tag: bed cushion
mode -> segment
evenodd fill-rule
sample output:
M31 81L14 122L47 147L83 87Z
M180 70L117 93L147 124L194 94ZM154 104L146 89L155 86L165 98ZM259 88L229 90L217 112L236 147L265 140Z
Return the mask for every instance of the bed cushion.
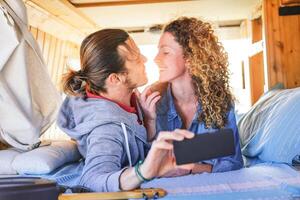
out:
M278 90L269 92L258 101L247 114L242 117L238 124L239 128L242 152L245 156L256 157L263 161L282 162L291 164L294 157L300 154L300 88L296 88L294 89Z
M20 151L17 150L13 148L9 148L11 149L1 150L0 153L0 173L1 175L6 174L4 175L11 174L17 174L16 170L12 167L12 163L15 157L20 154Z
M55 169L69 162L76 161L80 159L80 154L78 150L75 142L70 140L65 140L63 141L51 141L51 145L40 147L31 151L23 153L15 157L15 158L12 164L13 168L20 174L46 174L51 172Z

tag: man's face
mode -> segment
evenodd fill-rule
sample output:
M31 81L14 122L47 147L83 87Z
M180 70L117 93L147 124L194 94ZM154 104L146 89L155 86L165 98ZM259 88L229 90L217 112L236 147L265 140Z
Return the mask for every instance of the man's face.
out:
M125 67L127 70L126 84L130 89L134 89L141 86L146 84L148 80L146 74L145 69L145 65L144 65L147 60L145 56L141 54L139 49L135 43L130 37L126 42L127 46L129 47L121 46L119 48L122 56L124 56L125 60Z

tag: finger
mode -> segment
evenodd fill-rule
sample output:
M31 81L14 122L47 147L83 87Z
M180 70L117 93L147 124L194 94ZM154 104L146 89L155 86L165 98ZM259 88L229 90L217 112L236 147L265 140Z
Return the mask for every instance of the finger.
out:
M152 93L151 89L151 85L150 85L146 87L143 91L140 96L142 101L145 101L148 95L150 95Z
M169 156L172 157L173 160L173 152L175 151L172 150L170 151L169 152Z
M174 151L172 151L170 152L171 156L171 158L172 156L175 161L175 155Z
M146 105L148 105L150 107L151 102L158 96L160 96L160 93L158 92L153 92L152 94L146 97L147 98L146 101Z
M157 96L161 94L158 92L154 92L152 93L147 96L146 97L147 100L151 99L149 100L151 100Z
M177 165L177 168L188 170L190 170L194 168L195 164L193 163L191 164Z
M174 140L174 138L183 139L185 138L180 134L173 132L165 131L161 131L158 135L157 139L158 141L163 140Z
M154 112L155 114L156 110L156 104L161 98L161 96L158 96L156 97L151 101L149 106L148 107L149 111Z
M182 135L186 138L190 139L194 137L196 135L192 132L187 130L181 129L176 129L173 131L181 135Z
M152 147L153 145L153 148L164 150L173 150L173 144L170 143L166 141L162 140L161 141L157 141L153 142Z
M161 96L158 96L154 98L151 102L149 107L150 109L154 108L156 104L161 98Z
M180 134L181 133L173 132L163 131L161 132L160 132L157 138L158 141L165 140L169 140L174 141L172 140L178 141L182 141L184 139L184 135Z

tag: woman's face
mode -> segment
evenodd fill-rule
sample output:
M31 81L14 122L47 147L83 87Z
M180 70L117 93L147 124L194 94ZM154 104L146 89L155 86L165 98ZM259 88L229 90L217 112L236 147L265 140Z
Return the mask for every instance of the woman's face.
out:
M129 48L127 48L124 46L120 46L120 49L122 53L125 58L125 66L127 70L127 74L126 81L128 87L132 89L139 87L146 84L148 80L146 75L145 66L146 65L144 65L147 60L145 56L141 54L139 49L135 43L130 37L126 42Z
M185 66L185 61L183 55L183 50L182 48L171 33L167 32L166 32L164 33L163 33L159 41L158 49L159 49L158 53L155 58L155 61L159 68L159 81L162 82L171 82L179 77L180 77L187 73L187 69Z

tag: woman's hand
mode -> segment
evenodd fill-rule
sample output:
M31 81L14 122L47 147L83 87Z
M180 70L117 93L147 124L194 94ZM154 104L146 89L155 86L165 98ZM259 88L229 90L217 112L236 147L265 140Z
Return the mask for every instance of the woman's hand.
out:
M156 119L156 104L159 100L161 97L159 92L152 92L151 88L151 84L150 86L147 86L142 93L138 95L138 98L145 115L145 119L149 121L155 121Z
M181 141L186 138L190 139L190 138L194 137L194 133L190 132L186 130L181 130L177 129L172 132L168 132L166 131L160 132L156 140L153 141L151 148L145 160L140 169L142 174L147 178L162 177L175 172L178 167L176 164L175 159L173 153L173 141ZM186 171L185 172L187 175Z

